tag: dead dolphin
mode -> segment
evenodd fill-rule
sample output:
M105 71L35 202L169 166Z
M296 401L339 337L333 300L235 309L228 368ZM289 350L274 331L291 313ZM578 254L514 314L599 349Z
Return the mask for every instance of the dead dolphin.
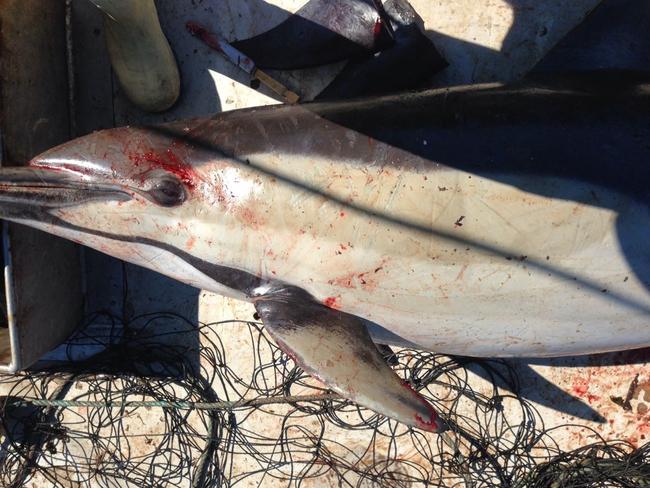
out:
M55 148L32 160L29 167L0 169L0 217L57 234L203 289L252 301L272 337L300 366L346 397L411 426L436 431L443 426L427 402L397 378L380 356L370 337L446 353L476 356L551 356L650 346L650 85L647 78L624 73L590 75L520 84L471 86L344 102L255 108L148 128L127 127L98 132Z

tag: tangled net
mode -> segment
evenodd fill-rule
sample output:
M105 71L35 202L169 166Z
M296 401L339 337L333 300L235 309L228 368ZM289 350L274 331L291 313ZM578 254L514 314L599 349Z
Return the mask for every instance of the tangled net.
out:
M67 343L67 360L38 370L0 378L11 391L2 401L2 447L0 451L0 485L19 488L31 481L57 487L129 487L304 486L314 479L314 486L392 486L535 487L650 486L650 443L637 449L626 443L601 441L571 452L562 452L532 404L513 392L520 391L515 370L504 361L455 358L407 349L386 357L399 374L436 406L451 427L445 436L411 429L339 398L305 375L267 336L259 323L229 322L196 325L174 314L142 315L124 324L108 314L89 317L88 324L108 321L104 336L82 329ZM478 369L493 382L491 391L478 391L470 386L469 371ZM234 327L244 328L246 340L225 343L220 340ZM79 344L102 351L90 358L78 357ZM252 366L233 367L236 357L252 358Z

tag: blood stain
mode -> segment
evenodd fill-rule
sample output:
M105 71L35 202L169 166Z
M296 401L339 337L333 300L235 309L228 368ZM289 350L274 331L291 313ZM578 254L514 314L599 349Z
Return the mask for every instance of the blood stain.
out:
M340 294L339 296L333 297L327 297L323 302L324 305L330 308L337 309L341 308L340 307Z

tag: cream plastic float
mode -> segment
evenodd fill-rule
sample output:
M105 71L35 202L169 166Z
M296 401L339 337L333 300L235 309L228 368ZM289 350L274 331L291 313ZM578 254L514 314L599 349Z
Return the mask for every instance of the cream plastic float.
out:
M159 112L169 109L177 100L180 93L180 76L174 55L161 27L154 0L89 0L103 12L106 40L111 62L121 86L129 99L138 107L148 112Z

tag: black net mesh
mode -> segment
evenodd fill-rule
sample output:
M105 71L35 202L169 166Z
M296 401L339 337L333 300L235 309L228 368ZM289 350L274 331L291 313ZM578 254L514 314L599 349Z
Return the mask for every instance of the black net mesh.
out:
M435 405L451 428L446 435L436 435L409 428L342 400L309 378L268 338L260 324L239 321L196 325L171 313L138 316L125 324L110 315L89 316L88 323L109 322L102 337L83 328L68 342L68 358L32 371L0 377L10 392L3 400L0 472L0 485L13 488L40 481L54 487L137 487L288 486L338 486L587 487L616 486L627 487L650 486L650 444L637 448L625 442L606 442L593 430L593 444L563 453L534 405L518 395L517 371L505 361L459 358L405 349L386 357L400 375ZM473 388L469 372L478 370L493 383L491 391ZM102 351L88 358L75 357L78 344L95 345ZM245 330L235 345L220 341L235 327ZM232 368L233 356L246 357L245 367Z

